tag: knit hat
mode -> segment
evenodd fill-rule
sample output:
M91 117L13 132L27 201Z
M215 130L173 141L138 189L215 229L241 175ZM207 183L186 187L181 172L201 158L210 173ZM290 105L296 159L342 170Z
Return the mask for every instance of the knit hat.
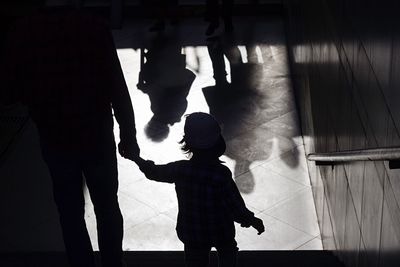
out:
M209 114L201 112L197 112L189 115L186 118L184 129L185 139L186 144L194 148L201 149L206 149L210 148L217 143L217 142L221 137L221 129L218 123L213 116Z

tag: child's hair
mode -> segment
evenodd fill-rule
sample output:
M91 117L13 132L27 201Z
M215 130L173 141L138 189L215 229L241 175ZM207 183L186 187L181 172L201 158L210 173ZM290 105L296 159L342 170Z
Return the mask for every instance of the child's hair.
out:
M179 143L182 145L181 149L190 156L195 155L195 156L206 160L210 160L217 159L224 154L226 149L226 145L224 139L221 134L221 128L215 118L209 114L201 112L196 112L186 116L185 124L184 129L184 135L182 139Z
M199 157L204 158L213 159L218 158L224 154L226 149L226 144L222 136L219 139L212 147L204 149L195 148L189 145L186 141L185 137L185 135L179 143L179 144L183 145L181 146L181 150L186 154L190 156L194 154Z

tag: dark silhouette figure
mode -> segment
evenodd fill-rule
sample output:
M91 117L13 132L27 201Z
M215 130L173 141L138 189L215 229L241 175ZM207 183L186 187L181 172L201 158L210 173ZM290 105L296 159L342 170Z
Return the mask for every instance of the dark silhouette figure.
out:
M262 220L254 216L254 213L248 210L233 180L230 170L222 164L219 158L225 151L225 141L221 134L221 128L213 117L205 113L197 112L187 116L184 128L184 136L181 142L183 151L192 155L191 159L173 162L163 165L156 165L151 161L138 160L138 165L148 178L160 182L175 183L179 209L176 229L178 237L184 244L186 266L190 267L195 266L209 266L209 254L212 247L217 248L219 260L219 266L235 267L238 248L235 239L235 229L234 222L240 223L242 227L254 227L260 235L265 230Z
M149 96L151 104L151 109L154 115L146 126L146 135L154 141L162 141L169 135L169 126L179 122L187 107L187 97L192 84L195 78L195 74L186 67L186 59L185 55L181 53L182 47L177 41L176 36L157 35L152 41L146 52L141 48L141 70L139 74L139 82L137 87Z
M151 26L149 30L151 31L160 32L165 30L166 26L166 19L170 18L172 23L177 23L177 18L175 17L176 13L176 9L178 5L178 0L152 0L148 1L149 0L145 1L153 11L156 18L156 19L155 23Z
M232 32L233 30L232 15L234 0L221 0L223 5L219 6L219 0L206 0L206 20L209 21L209 25L206 30L206 35L212 35L219 26L220 21L220 17L222 17L224 24L224 28L226 32Z
M38 128L43 156L52 177L54 198L58 208L67 255L72 266L95 266L93 252L84 218L84 201L83 186L85 180L94 206L97 222L98 240L103 266L122 266L123 219L120 211L117 194L118 182L116 151L113 130L113 110L120 129L120 142L117 149L122 156L133 160L139 156L139 149L136 138L134 115L128 91L116 52L111 33L105 23L99 19L71 9L59 8L39 12L19 21L11 32L7 42L1 74L2 87L6 89L9 103L19 101L28 106L31 115Z

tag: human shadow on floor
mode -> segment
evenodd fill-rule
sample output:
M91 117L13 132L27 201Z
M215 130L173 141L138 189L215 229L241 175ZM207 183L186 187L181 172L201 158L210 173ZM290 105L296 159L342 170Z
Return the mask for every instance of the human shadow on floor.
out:
M207 47L212 63L215 82L215 86L210 86L203 89L203 93L212 115L221 123L224 135L227 139L228 148L225 155L236 162L234 172L235 181L241 193L252 193L255 187L255 181L253 175L250 171L250 165L256 161L263 161L269 159L273 152L274 140L275 134L267 128L257 127L259 126L256 122L262 112L267 112L269 108L269 94L264 90L265 84L263 73L263 65L259 60L256 51L256 45L249 44L245 47L247 54L247 60L244 60L237 45L232 35L222 35L206 39L208 40ZM227 67L225 64L224 56L228 59L231 76L231 84L227 79ZM287 163L295 166L299 163L296 156L293 162ZM288 138L289 142L294 142L292 139ZM297 146L293 144L293 151ZM278 143L279 149L282 144Z
M141 69L139 75L139 82L137 86L140 90L148 95L151 103L151 110L154 114L145 127L145 133L150 139L156 142L160 142L167 138L169 134L169 127L180 121L187 108L187 97L192 84L196 76L193 72L186 68L186 57L181 53L182 47L174 33L170 36L160 33L153 37L148 48L141 48Z

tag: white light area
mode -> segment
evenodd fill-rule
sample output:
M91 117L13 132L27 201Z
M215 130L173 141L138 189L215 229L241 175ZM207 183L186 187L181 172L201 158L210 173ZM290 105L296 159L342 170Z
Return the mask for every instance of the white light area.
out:
M261 49L259 45L257 45L255 49L255 50L257 57L258 63L263 64L264 62L264 61Z
M301 44L295 45L292 49L294 53L294 59L296 63L304 64L310 63L311 57L314 63L324 64L328 63L329 64L336 64L340 62L340 58L336 47L334 43L322 42L317 44L313 45L314 49L308 44ZM329 62L325 61L329 58Z
M168 125L169 131L167 138L158 141L152 140L147 136L145 130L153 115L151 108L151 103L148 95L137 88L139 74L141 69L140 62L141 50L136 50L128 48L117 49L118 54L130 95L135 114L135 120L137 132L137 139L141 148L141 153L143 157L149 158L158 163L166 163L172 160L177 160L186 157L181 151L178 143L183 135L184 115L199 111L209 113L209 108L203 94L201 89L205 87L214 85L212 76L213 74L211 61L209 57L206 45L196 47L183 47L181 52L186 55L186 68L192 71L196 76L193 82L187 97L188 106L180 121L172 125ZM118 127L115 127L114 133L117 141L119 136ZM160 151L168 151L168 153L160 153ZM149 50L144 49L145 53Z
M197 73L199 70L199 59L197 53L197 47L184 47L182 53L186 55L186 67L195 73Z
M242 61L243 63L247 63L248 61L248 57L247 53L246 46L241 45L239 46L238 47L238 48L241 54Z
M227 74L226 78L229 83L231 83L231 70L229 61L226 56L224 56L225 68L225 70Z
M182 242L178 240L175 232L177 209L176 193L173 185L155 182L147 180L135 164L128 160L124 159L118 155L119 189L119 201L124 220L124 250L137 250L141 251L152 250L183 250ZM151 140L146 134L145 128L153 115L149 95L136 88L140 71L140 61L141 51L128 48L124 49L118 49L118 54L129 91L135 115L137 138L142 158L152 160L159 164L187 158L182 152L178 143L183 135L184 118L185 114L200 111L209 113L209 107L203 94L203 88L215 85L212 63L206 46L188 46L182 48L181 53L186 55L186 68L192 71L196 76L191 86L187 99L188 104L185 113L179 122L169 126L169 132L167 137L160 141ZM271 166L276 172L282 167L292 172L291 167L279 160L285 145L291 143L285 141L286 136L274 136L266 141L271 144L271 150L267 154L268 158L250 156L264 153L262 148L258 151L257 147L250 153L248 165L234 155L220 157L233 173L245 170L254 181L254 192L244 194L248 208L263 216L268 231L260 237L254 231L237 226L237 240L241 249L246 250L284 249L294 249L312 238L312 237L294 227L289 226L278 218L260 213L261 207L257 209L258 205L263 206L267 201L258 201L256 196L273 199L267 194L269 185L263 187L263 180L268 179L277 183L285 183L285 188L275 188L283 195L287 190L286 184L298 188L298 183L282 176L279 180L269 177L272 172ZM265 67L284 61L285 53L284 46L262 44L254 47L258 62ZM86 192L87 200L85 217L94 249L98 250L97 242L95 216ZM247 143L246 134L257 139L257 135L249 129L234 138ZM238 46L244 63L247 63L247 52L245 46ZM232 80L229 60L224 56L228 81ZM119 126L115 123L114 132L117 143L119 138ZM277 101L279 96L272 95L268 100ZM291 139L296 143L300 143L296 136ZM281 71L274 66L274 72ZM273 191L272 198L277 193ZM275 160L276 164L270 165ZM291 198L292 194L286 194ZM246 173L237 173L241 175Z
M277 59L277 55L278 55L282 53L283 50L284 52L286 48L285 45L271 45L270 47L272 56L275 62Z

